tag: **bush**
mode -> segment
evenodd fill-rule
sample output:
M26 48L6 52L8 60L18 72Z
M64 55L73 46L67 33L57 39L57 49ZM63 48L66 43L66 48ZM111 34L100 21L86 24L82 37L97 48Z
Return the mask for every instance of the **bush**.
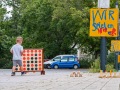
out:
M2 67L0 68L5 69L11 69L12 67L12 61L8 60L5 60L8 61L3 63L2 61L1 65L2 63Z
M100 61L101 60L97 59L91 64L90 71L90 72L95 73L95 72L99 72L100 70Z
M109 72L111 71L109 70L115 71L114 66L113 64L107 64L106 67L106 71Z
M109 70L115 71L114 66L115 57L115 53L111 53L107 56L107 60L106 71L109 72L111 71Z
M115 53L110 53L107 57L107 63L114 64L115 57Z
M89 71L93 73L100 72L100 60L98 59L94 61L91 65L91 67ZM106 66L106 71L109 72L111 71L109 70L115 71L114 66L114 64L112 63L108 63Z
M93 62L93 60L87 59L82 59L78 62L80 63L80 68L90 68L90 67Z

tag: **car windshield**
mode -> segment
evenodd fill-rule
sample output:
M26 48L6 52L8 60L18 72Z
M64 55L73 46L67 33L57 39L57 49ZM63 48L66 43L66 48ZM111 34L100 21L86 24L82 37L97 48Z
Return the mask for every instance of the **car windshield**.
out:
M51 61L60 61L61 57L59 56L54 57L56 58L51 59Z

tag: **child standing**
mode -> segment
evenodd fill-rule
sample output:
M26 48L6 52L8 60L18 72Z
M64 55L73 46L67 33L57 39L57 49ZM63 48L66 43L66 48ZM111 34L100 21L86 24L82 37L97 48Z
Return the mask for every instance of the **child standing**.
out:
M24 74L22 64L22 58L23 50L23 46L21 45L23 40L23 38L19 36L19 37L16 38L16 44L12 46L12 49L11 47L10 51L13 55L13 59L12 57L13 63L12 72L11 76L15 76L15 71L17 63L20 67L21 73L22 76Z

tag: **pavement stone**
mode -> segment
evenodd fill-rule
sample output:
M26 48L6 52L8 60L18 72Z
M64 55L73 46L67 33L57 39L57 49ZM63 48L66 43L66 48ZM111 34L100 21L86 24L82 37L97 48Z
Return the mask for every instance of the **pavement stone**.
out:
M24 76L21 76L19 72L16 73L16 76L10 76L11 74L11 70L9 69L0 69L0 90L120 90L120 78L98 78L99 74L100 73L86 73L89 71L85 69L80 69L76 70L72 69L57 69L59 70L51 69L46 69L46 75L40 75L40 73L29 73ZM83 77L70 77L70 75L74 70L76 72L80 70L83 75Z

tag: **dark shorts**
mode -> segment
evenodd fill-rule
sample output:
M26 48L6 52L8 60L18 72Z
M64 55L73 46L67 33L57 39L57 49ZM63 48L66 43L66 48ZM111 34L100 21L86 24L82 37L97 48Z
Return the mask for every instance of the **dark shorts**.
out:
M22 66L22 60L13 60L13 66L18 66L16 65Z

